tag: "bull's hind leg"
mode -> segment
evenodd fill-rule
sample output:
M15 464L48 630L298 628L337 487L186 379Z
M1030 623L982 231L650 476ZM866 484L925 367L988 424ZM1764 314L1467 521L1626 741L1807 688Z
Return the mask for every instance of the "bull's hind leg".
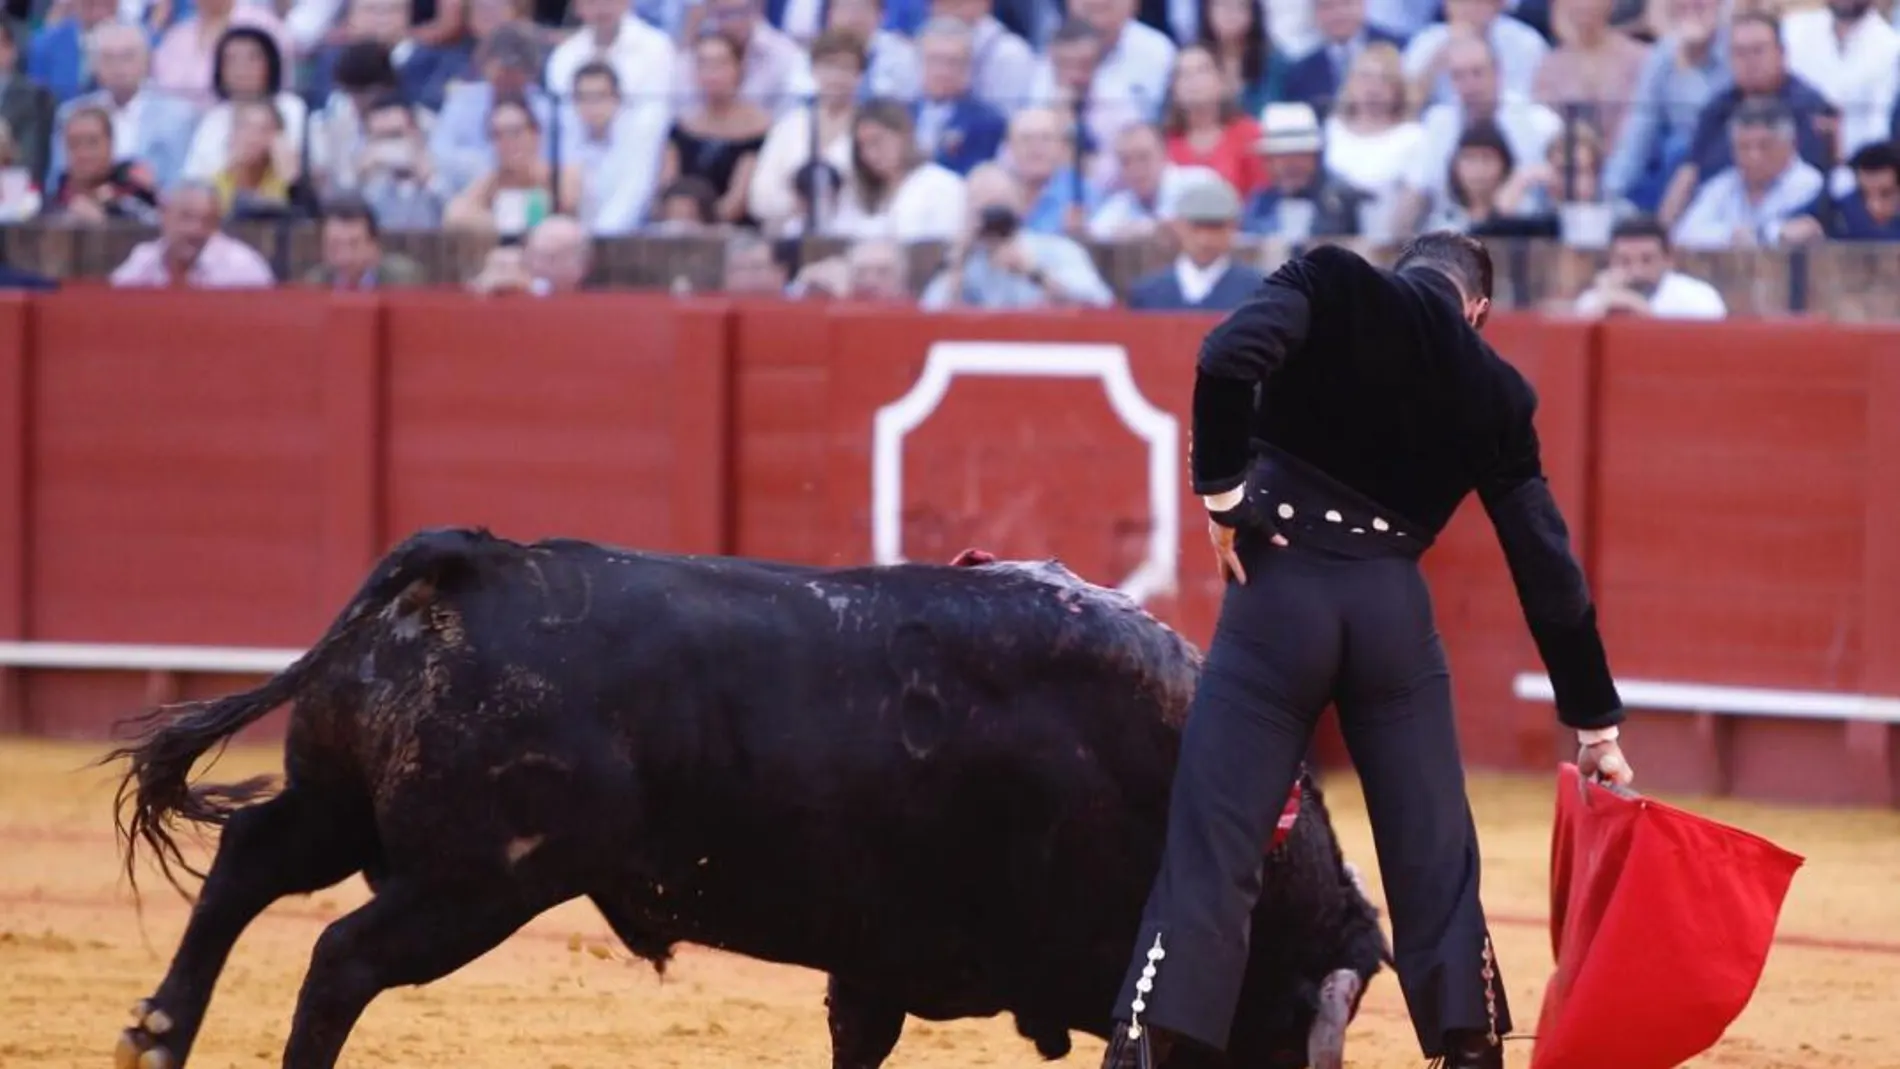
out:
M833 1069L878 1069L892 1052L901 1034L906 1015L904 1008L891 1002L877 992L841 979L834 975L829 978L826 1000L833 1053Z
M506 883L423 885L399 877L383 887L373 900L330 925L319 938L299 997L283 1063L285 1069L331 1069L356 1022L375 996L392 987L426 984L447 975L493 949L556 900L531 900L520 887Z
M237 811L226 824L211 867L170 968L155 994L134 1007L134 1025L122 1034L115 1060L119 1069L165 1069L183 1064L193 1044L218 977L239 935L265 908L286 895L305 894L336 884L361 869L373 850L373 830L350 805L292 787L269 801Z

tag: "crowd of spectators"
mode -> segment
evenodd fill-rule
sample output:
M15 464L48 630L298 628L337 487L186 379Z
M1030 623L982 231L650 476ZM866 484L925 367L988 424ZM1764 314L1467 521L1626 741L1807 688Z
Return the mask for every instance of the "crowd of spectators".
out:
M469 285L547 293L584 284L591 237L728 232L741 278L747 250L806 235L848 239L852 249L834 260L777 267L781 291L918 293L925 308L1111 304L1115 300L1083 243L1160 239L1180 252L1173 266L1127 296L1138 307L1215 307L1247 289L1229 254L1236 237L1362 237L1384 242L1437 226L1598 246L1706 249L1900 237L1900 30L1865 0L1197 0L9 0L0 28L0 223L43 218L78 227L128 219L159 226L112 277L119 284L272 285L271 270L255 250L218 231L225 219L323 218L322 285L395 285L417 280L417 268L380 251L385 230L483 231L502 239ZM934 278L906 279L902 244L942 241L950 253ZM1586 298L1612 310L1642 287L1615 265Z

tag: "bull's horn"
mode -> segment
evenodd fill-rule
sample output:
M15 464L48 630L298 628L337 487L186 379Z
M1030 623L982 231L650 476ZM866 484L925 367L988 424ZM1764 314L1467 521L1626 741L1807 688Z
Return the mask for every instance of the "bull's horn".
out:
M1343 1069L1343 1057L1346 1031L1363 984L1358 974L1351 969L1339 969L1328 975L1320 987L1318 1011L1308 1037L1308 1064L1311 1069Z

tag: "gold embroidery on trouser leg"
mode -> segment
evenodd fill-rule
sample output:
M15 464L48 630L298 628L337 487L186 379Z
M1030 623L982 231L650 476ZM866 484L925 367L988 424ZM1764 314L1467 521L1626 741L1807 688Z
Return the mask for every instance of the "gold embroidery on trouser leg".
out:
M1487 1043L1492 1046L1498 1045L1500 1041L1497 1030L1497 1020L1495 986L1496 971L1494 967L1494 953L1491 941L1487 933L1484 939L1482 956L1483 962L1481 973L1485 988L1485 999L1488 1022Z
M1132 1039L1138 1039L1141 1035L1140 1015L1146 1008L1144 996L1152 991L1157 970L1157 963L1166 956L1161 944L1161 936L1157 932L1154 944L1146 953L1148 962L1144 967L1135 986L1137 993L1131 1005L1131 1019L1127 1035Z

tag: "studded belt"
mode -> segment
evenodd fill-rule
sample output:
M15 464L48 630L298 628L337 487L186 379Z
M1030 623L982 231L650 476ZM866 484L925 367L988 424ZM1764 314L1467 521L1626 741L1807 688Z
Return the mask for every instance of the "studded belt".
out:
M1249 477L1249 496L1265 506L1288 541L1294 545L1355 559L1399 558L1418 559L1432 543L1432 536L1415 524L1311 466L1279 450L1256 445L1260 451Z

